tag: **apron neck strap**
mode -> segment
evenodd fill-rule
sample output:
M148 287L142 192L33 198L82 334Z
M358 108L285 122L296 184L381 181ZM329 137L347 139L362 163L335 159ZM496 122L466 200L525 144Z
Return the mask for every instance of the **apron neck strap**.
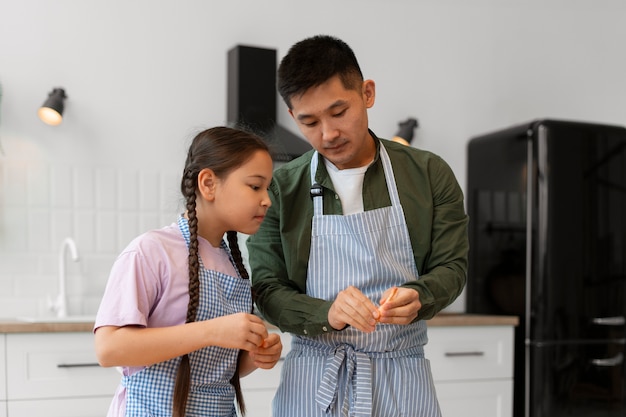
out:
M400 201L392 166L390 159L384 145L379 141L380 158L382 162L388 191L389 193L392 206L400 205ZM315 178L317 171L319 159L319 155L317 151L315 151L312 156L310 167L310 172L311 186L312 190L320 187L315 180ZM317 194L312 192L314 207L318 206L317 199L321 204L323 197L322 193ZM315 211L317 215L317 210L315 210Z

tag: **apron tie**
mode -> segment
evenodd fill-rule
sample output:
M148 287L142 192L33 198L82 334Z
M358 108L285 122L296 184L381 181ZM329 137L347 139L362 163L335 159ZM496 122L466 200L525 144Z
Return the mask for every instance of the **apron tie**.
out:
M351 386L353 394L352 399L352 412L354 417L371 417L372 413L372 382L371 361L366 353L355 351L351 345L343 344L337 347L331 360L327 362L319 389L316 396L316 401L319 407L327 413L331 410L337 401L338 379L339 369L345 364L346 370L346 380L351 382ZM350 396L345 394L342 405L342 415L347 416L350 409Z

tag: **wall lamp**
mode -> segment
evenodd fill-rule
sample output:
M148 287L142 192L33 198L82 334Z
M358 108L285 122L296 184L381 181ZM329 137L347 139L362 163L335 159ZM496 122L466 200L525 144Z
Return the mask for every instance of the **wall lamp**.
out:
M419 126L418 120L414 118L410 118L405 121L398 124L399 128L392 140L399 143L406 145L410 145L413 138L415 129Z
M38 111L38 115L41 120L48 125L56 126L60 124L63 118L62 116L64 108L64 101L67 97L63 88L55 88L49 93L48 97Z

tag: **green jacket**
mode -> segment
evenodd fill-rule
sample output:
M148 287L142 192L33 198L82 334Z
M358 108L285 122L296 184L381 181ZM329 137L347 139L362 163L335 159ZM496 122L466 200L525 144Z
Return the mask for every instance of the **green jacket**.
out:
M363 204L366 211L391 205L379 152L380 143L384 145L389 154L412 245L419 278L402 285L419 291L422 307L416 320L431 318L457 298L465 285L469 244L467 234L468 217L465 212L462 192L450 167L439 157L429 152L385 140L378 140L375 160L365 173L363 188ZM285 332L313 336L333 330L328 322L328 312L332 302L306 296L307 269L310 247L313 206L310 194L310 161L314 151L310 151L300 157L276 169L269 190L272 205L258 232L248 238L247 244L253 289L257 307L265 319ZM323 188L325 214L342 214L341 202L335 193L324 163L320 160L315 179Z

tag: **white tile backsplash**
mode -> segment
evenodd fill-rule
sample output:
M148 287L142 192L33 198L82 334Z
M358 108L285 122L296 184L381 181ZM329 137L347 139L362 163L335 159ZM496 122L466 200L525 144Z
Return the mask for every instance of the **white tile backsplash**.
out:
M0 224L0 249L5 253L26 252L27 248L28 214L23 206L9 206L7 203L1 210L2 220Z
M97 169L95 175L95 189L97 190L96 195L96 209L108 209L112 210L116 209L118 193L119 192L117 179L116 170L109 168L107 169Z
M139 193L138 172L120 171L117 178L118 182L117 191L118 208L122 211L131 211L136 212L139 207Z
M51 168L51 192L52 208L69 208L73 206L74 187L72 167L67 165L62 165L60 166L55 166Z
M96 238L95 223L96 225L95 216L95 210L91 209L91 210L78 209L74 212L73 221L73 227L75 231L74 236L78 246L86 253L96 253Z
M52 209L52 216L51 230L52 236L49 245L54 246L55 242L62 242L67 237L73 237L76 241L77 237L75 232L74 221L76 211L67 207L66 209Z
M146 211L158 211L159 203L159 193L160 189L159 172L141 172L139 176L139 187L138 191L139 201L139 209Z
M98 237L96 241L96 251L103 253L110 253L115 251L118 246L117 243L117 229L118 213L111 211L105 212L97 212L95 220L96 220L95 230Z
M27 192L28 207L48 208L50 205L50 193L51 189L50 184L50 171L48 167L35 164L30 164L27 171L27 184L26 188Z
M66 237L74 237L80 257L78 264L67 260L67 291L70 314L92 314L96 312L114 259L133 238L148 230L161 227L175 221L180 210L179 181L178 174L173 171L119 169L110 167L74 166L70 164L53 165L42 161L12 160L0 157L0 317L50 315L47 304L48 297L54 298L58 291L58 265L61 242Z
M53 230L53 226L57 226L52 221L51 210L42 208L27 208L28 215L28 219L26 224L27 228L27 235L28 251L31 253L42 253L50 248L52 241L51 237Z
M4 196L4 202L7 206L14 207L22 207L27 204L27 168L25 162L7 161L6 164L3 164L4 170L3 192Z
M76 209L95 209L95 173L93 169L88 167L74 168L73 182L74 186L74 199L73 204Z

